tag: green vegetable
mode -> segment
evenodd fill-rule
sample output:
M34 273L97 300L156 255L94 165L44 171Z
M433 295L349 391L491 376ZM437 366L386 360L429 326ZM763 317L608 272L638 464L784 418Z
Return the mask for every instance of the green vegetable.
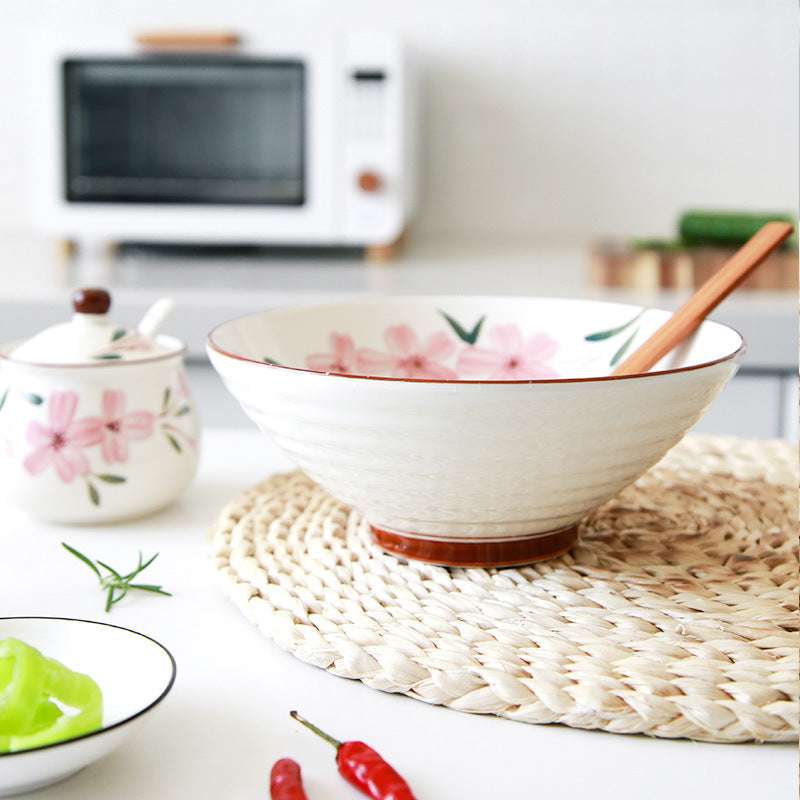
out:
M780 221L795 225L796 221L791 215L783 213L744 213L701 211L688 211L682 214L678 222L678 229L681 240L688 245L710 245L735 247L743 244L769 221ZM795 247L797 243L796 237L791 237L783 247Z
M630 240L630 248L635 251L646 251L655 250L664 253L680 253L686 251L686 244L682 241L676 240L650 238Z
M107 593L105 611L109 612L112 606L123 598L129 589L135 589L170 596L170 593L164 590L160 586L143 584L134 584L130 581L144 570L154 561L158 553L143 563L141 551L139 555L138 564L132 571L124 575L98 559L97 563L62 541L62 546L68 551L88 566L97 575L101 586ZM101 568L109 574L104 576L101 572Z
M5 639L0 644L0 658L11 660L10 677L0 696L0 735L10 735L29 729L44 690L46 666L39 652L15 639Z
M0 752L14 752L66 740L98 729L102 723L102 694L96 683L87 676L70 670L55 659L47 658L34 648L17 639L9 638L0 641Z

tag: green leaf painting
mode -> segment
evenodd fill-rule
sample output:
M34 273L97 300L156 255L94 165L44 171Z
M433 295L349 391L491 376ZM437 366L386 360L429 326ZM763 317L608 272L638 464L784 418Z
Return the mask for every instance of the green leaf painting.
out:
M598 332L585 336L585 341L602 341L613 337L626 330L630 326L639 320L642 316L644 312L640 311L637 315L627 322L620 326L611 329Z
M608 340L624 332L640 320L644 313L644 309L630 320L620 326L590 334L584 337L586 342L598 342ZM627 351L640 329L640 325L636 325L628 337L616 351L609 362L609 366L614 367Z
M638 332L638 327L621 346L616 352L609 363L610 366L615 366L628 349Z
M100 496L96 488L91 482L87 480L87 486L90 500L93 505L98 506L100 505Z
M180 453L182 452L182 448L180 444L175 437L168 433L164 433L166 437L176 452Z
M486 314L482 316L473 327L471 330L468 330L452 317L443 311L439 310L444 318L450 325L456 334L461 340L470 345L474 345L478 338L482 326L486 318Z
M110 474L95 474L92 476L101 481L111 484L120 484L126 482L126 477Z

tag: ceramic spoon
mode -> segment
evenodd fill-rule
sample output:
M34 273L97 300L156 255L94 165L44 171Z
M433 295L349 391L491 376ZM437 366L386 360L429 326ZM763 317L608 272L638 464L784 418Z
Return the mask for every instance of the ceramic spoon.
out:
M155 302L147 311L137 327L137 331L146 338L152 338L160 327L174 306L174 299L166 297Z
M627 375L646 372L694 331L712 310L779 246L793 233L793 226L775 221L766 224L731 257L722 267L703 283L685 303L655 332L611 373L611 375Z

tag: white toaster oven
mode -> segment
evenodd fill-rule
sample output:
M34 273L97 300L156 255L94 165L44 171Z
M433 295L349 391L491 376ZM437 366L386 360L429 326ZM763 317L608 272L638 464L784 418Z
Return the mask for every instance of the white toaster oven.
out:
M250 36L95 33L60 34L42 42L36 57L37 107L35 177L35 216L46 233L73 240L343 246L384 245L400 236L414 206L416 117L413 84L400 40L386 32L298 32L272 30Z

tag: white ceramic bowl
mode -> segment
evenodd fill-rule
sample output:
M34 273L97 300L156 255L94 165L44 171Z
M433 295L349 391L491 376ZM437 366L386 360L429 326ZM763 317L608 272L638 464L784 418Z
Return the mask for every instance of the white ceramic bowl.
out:
M208 335L207 348L212 363L245 412L314 480L338 499L358 509L371 524L375 541L384 549L406 557L448 565L507 565L545 558L567 550L575 542L577 523L656 463L702 415L737 369L745 348L740 334L724 325L708 321L648 374L610 378L611 364L626 344L629 353L668 318L669 312L613 303L542 298L424 296L376 299L260 312L221 324Z
M0 618L0 640L10 637L16 638L61 662L71 670L89 675L100 687L103 697L103 724L99 730L63 742L11 753L0 753L0 796L12 795L44 787L64 779L114 750L134 731L169 692L175 679L176 669L173 657L163 646L147 636L119 627L103 623L80 620L38 617ZM109 787L110 797L114 787Z

